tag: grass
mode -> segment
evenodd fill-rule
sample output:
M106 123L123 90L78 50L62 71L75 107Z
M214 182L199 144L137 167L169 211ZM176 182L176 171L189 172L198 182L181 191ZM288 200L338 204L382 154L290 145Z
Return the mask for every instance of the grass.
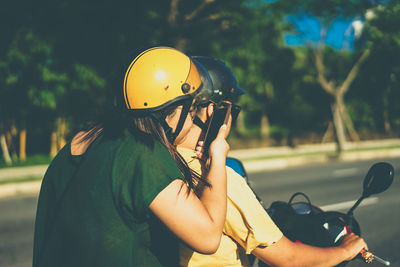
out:
M28 156L26 160L22 162L18 160L14 160L12 165L6 165L2 159L0 162L0 168L17 167L40 165L50 164L51 160L51 157L47 155L43 154L38 154L36 155ZM287 158L305 156L327 155L335 154L335 151L328 151L324 152L309 152L278 155L268 155L248 158L246 161L251 160L264 160L278 158ZM400 146L396 145L391 146L373 147L355 148L346 150L345 152L371 151L378 150L387 150L400 148ZM236 141L235 139L231 141Z
M0 163L0 168L16 167L31 166L36 165L40 165L49 164L51 161L51 157L48 155L42 154L39 154L35 155L27 156L27 158L25 161L21 161L17 159L13 159L13 161L11 165L7 165L4 160L1 160Z
M20 183L27 182L43 180L41 179L44 177L40 176L24 176L22 177L14 177L3 179L0 180L0 185L8 184L13 183Z
M357 148L347 150L344 152L349 152L366 151L383 150L388 150L400 148L400 146L396 145L392 145L392 146L373 147Z
M242 161L246 161L259 160L264 160L280 158L289 158L305 156L312 156L321 155L325 155L333 153L334 152L330 152L326 151L328 152L307 152L301 153L285 154L273 155L269 155L254 157L247 158Z
M326 155L330 157L334 157L337 156L336 152L334 151L319 151L315 152L311 152L293 153L289 154L269 155L252 157L244 159L243 161L260 160L265 160L279 158L290 158L306 156L315 156ZM400 146L396 145L391 145L393 146L372 147L355 148L346 150L342 153L348 153L366 151L388 150L400 148Z

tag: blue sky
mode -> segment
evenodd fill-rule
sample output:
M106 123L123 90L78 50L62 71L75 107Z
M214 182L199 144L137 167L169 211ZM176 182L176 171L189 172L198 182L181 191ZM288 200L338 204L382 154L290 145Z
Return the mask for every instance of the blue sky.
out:
M304 14L303 16L299 16L295 17L288 16L288 20L294 24L299 31L299 34L292 33L290 34L285 34L284 37L286 44L291 45L304 45L305 39L311 41L315 43L319 41L320 37L320 33L321 27L317 19ZM330 27L327 32L326 44L327 44L337 49L342 49L344 45L346 49L353 50L354 48L353 43L354 37L353 32L350 32L350 35L346 36L346 32L352 22L351 18L346 20L339 18L334 21ZM274 2L278 0L263 0L269 2Z
M298 32L298 34L293 33L284 35L285 41L288 45L303 45L305 42L305 40L311 41L314 43L318 42L320 38L320 34L321 26L318 20L306 15L295 17L288 17L288 20L294 24ZM337 49L342 49L343 46L351 51L353 48L353 34L352 30L346 37L346 32L353 21L349 19L345 20L338 18L332 24L327 33L326 43L331 46Z

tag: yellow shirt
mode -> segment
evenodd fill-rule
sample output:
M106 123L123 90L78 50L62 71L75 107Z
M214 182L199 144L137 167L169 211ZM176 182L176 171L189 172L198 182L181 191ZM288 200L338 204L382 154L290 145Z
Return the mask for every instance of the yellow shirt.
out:
M206 255L195 252L184 244L180 244L180 265L193 267L204 266L210 267L217 266L250 266L248 259L246 255L251 253L257 246L268 246L278 241L283 235L256 198L253 192L247 184L244 178L227 166L227 193L228 197L227 206L227 216L220 245L217 251L211 255ZM192 169L201 174L200 162L195 157L195 153L193 150L178 147L178 151L184 158Z

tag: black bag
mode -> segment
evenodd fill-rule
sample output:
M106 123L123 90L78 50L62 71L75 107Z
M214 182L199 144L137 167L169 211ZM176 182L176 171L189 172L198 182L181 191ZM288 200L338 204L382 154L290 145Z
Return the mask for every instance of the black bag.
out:
M340 244L340 240L343 235L346 234L345 225L345 216L347 215L337 212L325 212L317 207L312 205L308 197L303 193L297 192L290 198L289 202L277 201L273 202L267 210L268 213L275 223L287 238L295 242L299 242L310 245L321 247L330 247ZM306 198L307 202L300 202L292 203L294 198L300 195Z

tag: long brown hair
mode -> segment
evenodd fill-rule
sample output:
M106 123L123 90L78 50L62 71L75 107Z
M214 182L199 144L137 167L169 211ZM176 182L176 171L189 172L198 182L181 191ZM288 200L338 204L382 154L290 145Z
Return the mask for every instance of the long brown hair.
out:
M143 117L133 117L132 121L136 129L149 135L154 139L158 141L165 146L175 161L183 176L185 180L188 185L189 189L197 189L193 184L201 183L209 186L209 183L199 174L195 171L190 168L188 164L182 156L177 150L175 145L171 143L166 134L164 129L158 119L152 116L147 116ZM164 118L168 116L173 114L176 110L177 106L172 106L162 112L161 118Z
M164 120L168 116L173 115L180 104L172 104L166 108L155 113L142 116L135 116L118 108L115 108L108 112L98 120L87 124L86 129L87 133L81 141L89 140L94 137L96 138L102 135L107 138L113 139L122 136L124 130L127 129L132 133L134 137L148 146L152 146L155 140L161 143L169 152L173 158L181 172L190 190L194 190L198 194L195 184L201 184L207 186L211 185L198 173L190 168L188 164L182 156L177 150L175 145L170 142L164 129L161 124L160 120Z

